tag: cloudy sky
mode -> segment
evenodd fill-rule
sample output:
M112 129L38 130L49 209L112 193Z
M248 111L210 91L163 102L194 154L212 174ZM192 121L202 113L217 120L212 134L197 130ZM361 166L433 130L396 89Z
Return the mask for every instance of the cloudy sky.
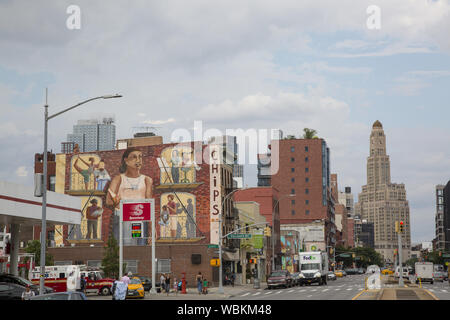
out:
M392 182L405 183L410 206L413 242L430 241L434 238L435 185L446 183L450 178L450 89L450 2L441 0L321 1L316 0L290 1L108 1L22 1L2 0L0 4L0 142L3 155L0 159L0 179L32 185L34 154L43 150L43 106L45 102L45 87L49 90L48 103L51 114L87 98L112 93L122 93L123 99L96 100L49 122L49 148L57 152L76 120L107 114L115 114L118 138L130 137L139 126L154 126L167 143L176 128L192 129L195 121L202 121L203 129L282 129L285 134L301 135L303 127L315 128L330 146L332 171L338 174L340 188L351 186L356 198L366 180L366 159L369 153L369 137L372 123L377 119L382 122L387 138L387 149L390 156ZM74 21L66 9L74 3L81 9L81 29L68 29L67 20ZM256 167L247 165L245 183L256 186ZM374 11L366 9L373 5L380 9L380 20L374 20ZM380 28L372 28L378 21Z

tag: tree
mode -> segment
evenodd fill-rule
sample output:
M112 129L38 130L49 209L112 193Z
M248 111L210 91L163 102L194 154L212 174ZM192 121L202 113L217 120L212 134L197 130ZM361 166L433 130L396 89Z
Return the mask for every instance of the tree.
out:
M102 261L102 266L101 268L104 273L106 277L111 277L115 279L119 278L119 246L117 241L112 234L109 238L107 243L105 247L105 252ZM123 266L123 270L127 269L126 268L126 264L124 262Z
M303 138L304 139L318 139L317 135L317 131L313 129L308 128L304 128L303 131L304 131Z
M36 266L40 266L41 252L41 246L40 241L36 240L34 240L29 242L25 250L27 254L28 253L34 254L34 261ZM46 255L45 264L46 266L50 265L50 266L54 264L54 260L52 255L48 253L47 246L46 247ZM24 259L26 263L30 259L27 257Z
M409 259L404 263L408 266L414 267L416 262L418 262L418 258L416 257L414 257Z

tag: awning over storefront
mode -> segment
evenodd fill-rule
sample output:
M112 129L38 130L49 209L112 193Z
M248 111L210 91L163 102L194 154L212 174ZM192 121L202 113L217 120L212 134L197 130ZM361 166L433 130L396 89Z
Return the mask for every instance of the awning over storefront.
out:
M226 252L226 251L222 253L223 257L223 260L230 261L240 261L239 252L240 251L232 252Z

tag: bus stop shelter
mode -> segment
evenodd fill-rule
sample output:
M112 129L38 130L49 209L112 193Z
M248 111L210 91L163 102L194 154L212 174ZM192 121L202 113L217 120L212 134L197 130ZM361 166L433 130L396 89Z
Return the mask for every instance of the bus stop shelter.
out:
M21 226L26 226L41 225L42 219L42 198L34 196L34 188L31 186L26 186L8 182L0 181L0 226L10 226L10 250L9 254L10 266L10 273L17 275L18 271L19 243L19 234ZM47 196L46 222L48 227L67 224L80 225L81 221L81 202L80 198L48 191ZM5 253L5 240L0 246L0 263L9 257ZM0 232L4 232L3 228Z

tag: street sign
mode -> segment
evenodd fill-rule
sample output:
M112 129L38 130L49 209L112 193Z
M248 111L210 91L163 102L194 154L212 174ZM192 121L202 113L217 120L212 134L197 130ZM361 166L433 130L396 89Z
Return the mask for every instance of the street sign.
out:
M229 239L248 239L252 238L252 234L230 234L226 237Z
M210 244L209 243L208 248L217 248L220 247L216 244Z

